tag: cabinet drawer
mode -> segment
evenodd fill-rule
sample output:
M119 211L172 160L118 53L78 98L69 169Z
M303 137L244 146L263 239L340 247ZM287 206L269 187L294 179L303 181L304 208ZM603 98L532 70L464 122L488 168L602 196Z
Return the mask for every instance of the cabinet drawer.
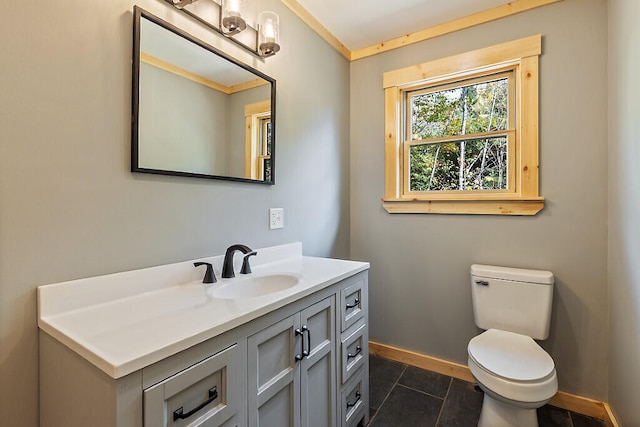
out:
M178 373L155 385L144 390L144 427L218 427L231 417L238 412L239 400L237 385L239 381L237 361L239 357L238 345L236 344Z
M355 427L365 415L365 410L369 410L366 407L364 398L366 392L364 384L364 371L361 369L343 389L341 407L341 425L344 427Z
M341 341L341 359L342 383L345 383L360 367L364 365L365 358L367 355L368 347L365 334L366 330L366 326L363 321L353 327L356 329Z
M363 278L355 283L345 288L340 291L341 330L343 332L356 323L360 319L364 317L364 294L365 282Z

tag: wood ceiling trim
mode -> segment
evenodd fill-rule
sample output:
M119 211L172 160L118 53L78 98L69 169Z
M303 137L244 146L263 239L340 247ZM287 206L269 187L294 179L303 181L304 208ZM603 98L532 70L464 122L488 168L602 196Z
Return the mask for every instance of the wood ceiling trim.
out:
M347 59L351 61L351 51L345 47L342 43L313 16L296 0L281 0L284 5L286 6L330 45L337 51Z
M506 17L562 1L563 0L518 0L478 13L400 37L364 48L350 51L332 34L321 24L296 0L280 0L312 29L348 60L353 61L361 59L447 34L500 19Z

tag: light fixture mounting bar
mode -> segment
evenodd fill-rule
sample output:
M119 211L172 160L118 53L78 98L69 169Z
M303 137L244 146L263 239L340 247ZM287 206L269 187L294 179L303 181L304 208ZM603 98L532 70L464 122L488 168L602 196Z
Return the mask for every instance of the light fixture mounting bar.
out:
M253 55L263 60L264 58L260 53L258 49L258 31L254 28L247 24L246 28L242 31L236 34L230 35L224 33L220 26L220 15L222 12L220 4L212 0L164 0L169 4L214 31L224 36L224 38L234 43Z

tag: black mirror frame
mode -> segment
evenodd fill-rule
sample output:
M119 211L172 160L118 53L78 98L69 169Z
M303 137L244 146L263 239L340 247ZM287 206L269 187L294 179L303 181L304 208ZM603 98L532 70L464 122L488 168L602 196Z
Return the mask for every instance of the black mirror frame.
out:
M276 132L276 81L271 77L241 62L221 51L152 14L136 5L133 10L133 45L132 78L131 137L131 172L145 173L150 174L189 177L242 182L258 184L275 185ZM272 140L271 147L271 181L249 179L249 178L204 174L188 172L146 168L139 167L139 89L140 67L140 39L141 21L143 17L156 24L230 62L244 69L269 82L271 86L271 136Z

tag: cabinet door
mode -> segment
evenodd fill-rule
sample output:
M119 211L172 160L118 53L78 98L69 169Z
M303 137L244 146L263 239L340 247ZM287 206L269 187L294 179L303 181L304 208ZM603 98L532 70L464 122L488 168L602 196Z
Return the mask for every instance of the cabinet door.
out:
M297 364L296 355L301 356L301 336L296 335L296 329L300 328L299 317L294 315L283 320L253 335L248 338L248 399L249 427L300 427L300 370Z
M335 348L336 344L335 333L335 305L333 297L329 297L305 309L300 313L302 337L305 348L304 357L300 362L301 374L301 407L302 427L324 427L336 425L337 416L336 403L337 399L336 392L337 382Z

